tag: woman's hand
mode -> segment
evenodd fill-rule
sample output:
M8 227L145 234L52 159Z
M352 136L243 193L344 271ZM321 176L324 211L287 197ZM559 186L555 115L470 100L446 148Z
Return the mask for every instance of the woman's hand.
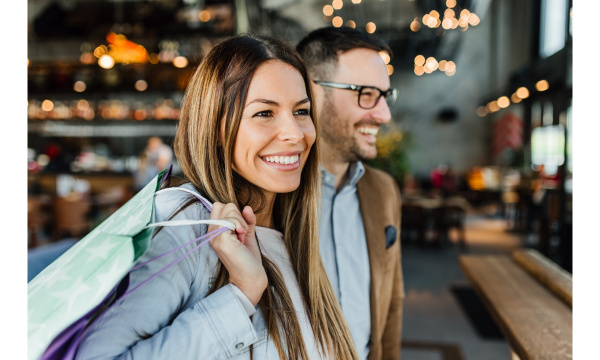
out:
M266 273L261 261L261 257L255 236L256 217L251 208L247 205L241 213L233 203L226 204L215 202L210 215L210 220L227 220L235 224L235 231L226 231L209 242L211 246L229 273L229 281L241 290L256 307L268 283ZM208 232L216 229L217 225L209 225Z

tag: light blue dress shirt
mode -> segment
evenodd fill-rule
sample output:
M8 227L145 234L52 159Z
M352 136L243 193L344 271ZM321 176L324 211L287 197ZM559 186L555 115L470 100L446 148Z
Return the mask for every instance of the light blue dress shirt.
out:
M366 359L368 355L371 328L370 309L370 271L368 250L356 184L366 171L361 161L350 165L347 183L337 192L334 183L335 177L322 168L322 191L320 237L320 249L325 268L334 291L338 299L349 327L360 359Z

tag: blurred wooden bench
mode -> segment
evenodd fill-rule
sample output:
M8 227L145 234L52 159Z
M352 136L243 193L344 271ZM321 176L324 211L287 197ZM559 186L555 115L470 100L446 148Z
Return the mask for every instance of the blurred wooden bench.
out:
M505 336L513 351L521 360L572 359L572 277L535 250L518 249L512 255L459 255L460 266Z

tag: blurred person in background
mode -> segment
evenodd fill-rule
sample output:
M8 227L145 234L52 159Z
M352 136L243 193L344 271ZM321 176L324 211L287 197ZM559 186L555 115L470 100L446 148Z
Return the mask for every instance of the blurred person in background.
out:
M139 160L139 166L135 175L135 183L136 191L140 190L154 178L159 173L168 167L172 160L173 156L173 152L170 146L166 145L159 137L153 136L148 139L146 147Z
M358 352L361 359L399 359L400 351L404 289L400 258L400 244L401 198L396 181L388 174L364 165L361 161L373 159L377 156L376 135L382 125L391 120L390 107L396 99L396 90L391 88L387 68L379 52L393 53L387 45L365 32L346 27L338 28L328 27L315 30L306 36L297 46L309 69L313 84L321 128L322 162L321 253L326 270L349 326Z

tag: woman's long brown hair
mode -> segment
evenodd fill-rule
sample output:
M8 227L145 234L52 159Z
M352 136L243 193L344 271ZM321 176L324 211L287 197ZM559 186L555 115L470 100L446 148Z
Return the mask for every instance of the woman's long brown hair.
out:
M337 359L358 359L357 354L348 328L321 261L319 248L320 174L319 162L318 129L309 77L303 61L293 47L271 37L242 35L226 40L216 45L202 61L189 82L182 103L180 120L174 142L175 153L184 176L199 190L212 201L237 204L240 209L248 204L256 211L262 210L264 199L261 190L240 176L232 170L233 150L251 80L256 69L268 60L281 61L296 68L304 79L307 94L311 102L311 114L317 133L317 138L310 152L302 173L299 188L293 192L277 194L273 210L274 227L283 233L284 240L299 286L317 344L321 353ZM263 315L268 333L275 345L281 359L309 359L296 313L282 276L275 264L261 254L269 284L258 304ZM212 293L228 283L229 276L226 269L219 260L216 271L216 278L208 293ZM222 129L223 139L219 140Z

